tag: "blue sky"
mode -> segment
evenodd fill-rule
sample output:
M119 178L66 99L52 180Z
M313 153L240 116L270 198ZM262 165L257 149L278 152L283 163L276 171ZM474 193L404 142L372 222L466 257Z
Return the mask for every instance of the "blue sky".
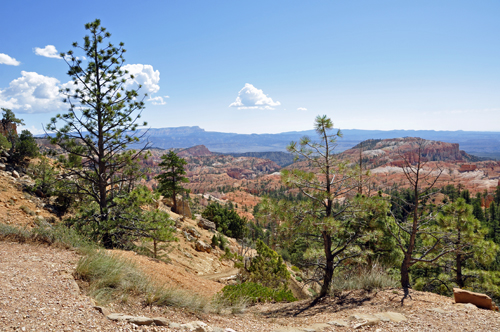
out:
M153 127L199 126L210 131L245 133L272 133L311 129L316 115L328 114L340 129L418 129L500 131L500 1L494 1L240 1L25 1L19 0L3 2L0 28L0 107L12 108L26 123L26 127L36 133L57 113L64 113L66 108L57 92L59 88L70 80L65 61L53 56L54 52L68 51L74 41L81 42L85 33L84 24L98 18L112 34L111 42L125 42L127 63L150 96L142 116Z

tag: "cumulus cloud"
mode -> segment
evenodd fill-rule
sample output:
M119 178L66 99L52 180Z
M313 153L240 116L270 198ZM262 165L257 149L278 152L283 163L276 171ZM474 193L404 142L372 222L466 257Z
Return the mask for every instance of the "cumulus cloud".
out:
M21 63L20 62L6 54L2 53L0 53L0 64L10 65L17 66Z
M236 107L239 109L267 109L272 110L276 106L282 105L279 101L274 102L271 98L264 94L263 90L255 88L252 84L246 83L244 87L240 90L237 97L235 101L228 106L231 107Z
M64 108L64 104L62 98L59 94L60 82L55 78L49 77L33 72L21 71L22 76L10 82L9 87L5 89L0 89L0 106L16 110L20 113L44 113L48 112L59 111Z
M151 95L158 92L160 88L158 83L160 79L160 73L158 70L154 70L153 66L149 65L137 64L127 64L122 67L123 69L128 71L130 75L134 75L134 79L128 79L125 88L128 89L137 89L139 85L143 85L139 91L140 95L146 93L149 95Z
M0 88L0 107L10 108L20 113L39 113L58 112L65 111L69 106L62 102L63 97L58 90L68 88L73 91L76 88L72 81L62 83L55 78L42 75L35 72L30 72L22 71L20 77L10 82L9 86L4 89ZM135 65L124 65L123 69L128 70L131 75L134 75L134 79L128 79L124 87L128 90L133 89L137 89L139 84L143 86L138 92L143 96L146 92L150 97L146 100L155 105L162 105L167 104L165 100L169 96L150 96L155 93L159 91L159 78L160 74L158 70L154 70L151 65L133 64Z
M54 45L47 45L43 48L36 47L34 50L35 54L46 57L51 58L61 59L61 57Z
M151 97L147 100L150 101L151 101L153 105L164 105L166 104L166 100L165 102L164 98L169 98L169 96L157 96L155 97Z
M298 111L307 111L307 108L301 107L297 108Z

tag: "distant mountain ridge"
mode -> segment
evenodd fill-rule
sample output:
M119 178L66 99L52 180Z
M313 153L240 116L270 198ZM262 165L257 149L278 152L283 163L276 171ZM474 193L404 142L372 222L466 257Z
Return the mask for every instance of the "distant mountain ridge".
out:
M211 152L230 153L263 152L286 151L286 146L292 141L297 141L305 135L315 138L317 133L313 130L284 132L276 134L246 134L228 133L207 131L197 126L187 127L157 128L149 128L147 134L152 147L165 149L176 148L188 148L199 145L205 145ZM370 139L387 139L405 137L419 137L425 139L459 144L461 150L476 156L496 159L500 159L500 132L456 131L412 130L392 130L391 131L348 129L342 130L343 136L337 142L336 152L341 152L353 147L362 141ZM146 129L139 131L144 133Z

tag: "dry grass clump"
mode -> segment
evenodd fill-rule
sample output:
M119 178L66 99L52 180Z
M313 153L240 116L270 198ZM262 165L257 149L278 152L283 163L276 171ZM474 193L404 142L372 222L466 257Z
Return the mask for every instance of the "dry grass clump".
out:
M360 290L371 291L377 289L381 289L394 287L398 287L398 283L397 280L387 273L385 268L376 262L371 267L361 266L344 270L336 277L332 281L332 285L331 289L333 293L351 290Z

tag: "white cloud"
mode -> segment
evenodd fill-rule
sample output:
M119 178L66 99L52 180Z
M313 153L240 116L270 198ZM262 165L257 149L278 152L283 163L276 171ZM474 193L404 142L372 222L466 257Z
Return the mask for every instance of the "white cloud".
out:
M43 113L59 111L65 108L62 98L59 93L60 83L56 78L49 77L41 75L35 72L31 72L21 71L22 76L12 81L6 89L0 89L0 106L16 110L20 113Z
M0 53L0 64L10 65L17 66L21 63L15 59L11 57L6 54L2 53Z
M307 108L301 107L297 108L298 111L307 111Z
M34 50L35 54L46 57L51 58L62 59L59 53L55 47L54 45L48 45L43 48L36 47Z
M228 106L231 107L236 107L239 109L267 109L271 110L274 109L273 107L281 105L279 101L274 102L271 98L264 94L262 90L255 88L252 84L246 83L244 87L239 91L238 96L235 101Z
M155 97L151 97L147 100L150 101L151 101L153 105L164 105L166 104L166 100L165 102L164 98L169 98L169 96L157 96Z
M68 88L74 91L75 87L72 81L61 84L61 82L55 78L41 75L35 72L31 72L21 71L22 76L10 82L9 87L4 89L0 88L0 107L10 108L20 113L38 113L59 112L67 110L68 105L62 102L63 97L58 90ZM123 69L128 70L130 74L134 75L134 79L128 79L124 87L128 90L133 89L137 89L139 84L143 85L139 92L142 96L146 92L150 97L146 101L151 101L155 105L162 105L167 104L165 100L169 96L150 96L159 91L159 79L160 73L157 69L156 72L151 65L133 64L135 65L124 65Z
M125 88L128 89L137 89L139 84L142 86L139 92L142 94L147 93L151 95L159 91L160 88L158 84L160 79L160 73L158 70L154 70L153 66L149 65L137 64L127 64L122 67L123 69L128 71L130 75L134 75L134 79L128 79Z

